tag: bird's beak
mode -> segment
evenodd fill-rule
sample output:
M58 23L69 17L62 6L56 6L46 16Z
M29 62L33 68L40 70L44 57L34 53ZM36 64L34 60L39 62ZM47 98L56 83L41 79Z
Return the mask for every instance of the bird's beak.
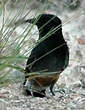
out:
M35 18L31 19L28 19L24 22L27 22L33 24L35 22Z

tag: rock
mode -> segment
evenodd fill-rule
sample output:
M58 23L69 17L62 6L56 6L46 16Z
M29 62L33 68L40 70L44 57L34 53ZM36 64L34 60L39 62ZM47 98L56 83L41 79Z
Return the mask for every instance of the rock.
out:
M7 110L7 105L5 101L0 100L0 110Z
M81 45L85 45L85 37L82 37L78 38L78 43Z

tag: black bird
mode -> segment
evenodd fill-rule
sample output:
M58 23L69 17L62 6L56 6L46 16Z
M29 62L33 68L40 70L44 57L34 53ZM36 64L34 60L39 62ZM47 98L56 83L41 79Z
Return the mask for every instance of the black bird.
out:
M25 70L26 74L25 80L24 83L25 88L26 86L25 92L29 95L37 96L42 97L46 96L45 95L45 92L47 87L50 87L50 92L51 90L52 95L55 95L53 91L54 84L55 84L58 79L61 72L68 66L69 58L69 52L67 44L64 39L63 35L62 34L62 24L60 19L56 16L49 14L40 14L37 18L29 19L23 22L28 22L37 25L37 26L39 30L39 34L38 45L34 47L28 59ZM40 73L42 74L38 75L36 74L37 72L41 72L39 71L45 71ZM35 74L36 75L30 75L31 72L35 72ZM40 39L44 40L43 41L39 43Z

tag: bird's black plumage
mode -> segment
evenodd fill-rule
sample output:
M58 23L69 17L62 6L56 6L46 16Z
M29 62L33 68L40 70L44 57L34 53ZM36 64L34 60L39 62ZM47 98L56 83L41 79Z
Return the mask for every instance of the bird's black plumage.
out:
M69 53L67 43L66 43L62 34L62 24L60 19L56 16L48 14L42 14L38 16L38 20L34 21L36 18L26 20L25 22L33 23L35 21L35 26L36 24L39 30L39 37L38 41L47 35L47 37L47 38L36 46L32 51L29 57L26 66L26 70L25 68L26 73L28 73L24 83L26 85L27 78L32 86L33 95L39 95L37 96L41 95L36 92L39 91L41 94L45 94L46 87L50 87L50 89L53 95L54 95L53 91L52 90L54 85L58 79L59 78L59 74L67 67L69 59ZM56 72L56 74L53 73L53 76L50 77L50 75L44 76L44 78L40 77L31 79L29 75L30 72L36 72L45 70L45 72ZM36 89L37 91L35 92L34 93L33 89ZM50 32L51 32L48 36L47 34ZM29 92L30 94L30 90L28 90ZM43 75L43 72L42 73Z

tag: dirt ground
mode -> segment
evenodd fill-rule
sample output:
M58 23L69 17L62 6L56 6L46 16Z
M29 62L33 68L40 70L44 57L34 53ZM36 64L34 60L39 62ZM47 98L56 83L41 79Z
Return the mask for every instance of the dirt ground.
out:
M63 33L65 40L66 40L69 47L70 56L69 65L61 75L54 89L55 93L55 96L51 96L51 93L47 90L45 98L41 98L29 96L25 96L23 93L22 82L20 83L11 84L6 87L1 87L0 90L0 110L85 110L85 14L84 10L85 2L84 0L79 8L79 9L71 11L66 11L66 10L61 14L58 16L61 18L63 26ZM21 31L23 30L22 26L16 30L16 33ZM52 11L48 10L47 13L52 13L54 14L56 10L53 9ZM31 40L31 42L34 42L32 39ZM36 6L38 5L40 4L36 4ZM33 10L33 12L32 15L34 12ZM62 12L62 9L61 10Z

